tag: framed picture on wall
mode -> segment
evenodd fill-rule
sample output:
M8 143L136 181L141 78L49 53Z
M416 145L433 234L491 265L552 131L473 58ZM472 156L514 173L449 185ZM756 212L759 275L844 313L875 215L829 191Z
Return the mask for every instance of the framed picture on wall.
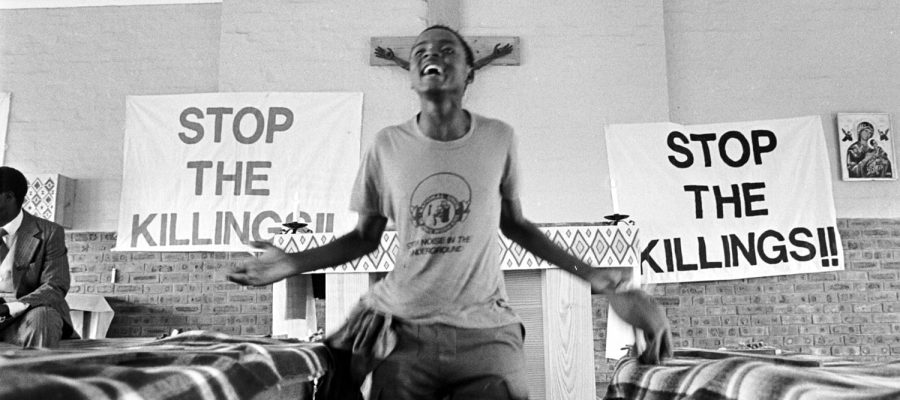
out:
M897 180L897 170L896 159L894 155L894 137L889 114L885 113L838 113L837 118L837 131L839 138L839 150L841 162L842 179L846 181L877 180Z

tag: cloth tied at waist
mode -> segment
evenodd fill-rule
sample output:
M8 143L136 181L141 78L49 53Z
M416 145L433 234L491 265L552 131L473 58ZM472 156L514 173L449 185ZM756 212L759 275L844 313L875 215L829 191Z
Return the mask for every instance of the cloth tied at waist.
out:
M347 399L355 399L362 398L359 389L368 374L397 347L398 335L392 328L393 319L391 315L379 313L361 302L354 307L343 326L334 333L325 338L324 342L332 352L334 370L327 375L319 387L316 396L316 400Z

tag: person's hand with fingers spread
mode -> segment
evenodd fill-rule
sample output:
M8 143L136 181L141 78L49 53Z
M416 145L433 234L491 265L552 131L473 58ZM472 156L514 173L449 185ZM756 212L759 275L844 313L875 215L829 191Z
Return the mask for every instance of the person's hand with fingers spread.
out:
M630 290L620 291L627 274L620 269L606 268L595 268L569 253L564 249L558 246L522 215L519 200L503 200L501 215L501 230L504 235L536 256L574 275L590 284L592 294L602 294L607 296L614 311L627 323L644 331L647 337L648 347L639 358L643 362L656 364L663 358L672 356L670 327L664 312L650 295L640 290Z
M671 328L663 310L652 297L642 290L635 289L614 293L608 296L610 304L615 312L626 322L644 332L647 347L638 358L641 362L649 364L657 364L665 358L672 357L673 353L671 332Z
M492 52L486 56L482 58L475 61L474 68L476 70L480 69L494 61L494 60L505 56L513 52L513 48L512 44L508 44L502 45L499 43L494 46L494 47Z
M290 258L285 252L269 243L265 242L254 242L250 244L255 248L262 250L262 253L257 257L252 257L240 264L232 268L231 272L227 274L228 280L243 285L262 286L270 284L295 274L298 272L298 267L293 259Z
M663 310L651 296L639 289L621 290L621 286L629 277L616 269L600 268L589 268L589 272L584 275L585 279L590 283L594 294L606 294L613 309L626 323L642 330L645 336L647 347L640 356L640 361L651 364L657 364L664 358L672 356L671 328Z
M288 277L342 264L370 253L377 249L388 218L378 215L360 215L355 229L327 244L295 253L289 254L267 242L251 241L250 246L260 250L258 257L252 257L231 269L226 276L228 280L243 285L264 286Z
M379 46L374 50L374 54L377 58L381 58L386 60L391 61L405 70L409 71L409 62L401 58L397 57L393 50L390 48L383 48Z

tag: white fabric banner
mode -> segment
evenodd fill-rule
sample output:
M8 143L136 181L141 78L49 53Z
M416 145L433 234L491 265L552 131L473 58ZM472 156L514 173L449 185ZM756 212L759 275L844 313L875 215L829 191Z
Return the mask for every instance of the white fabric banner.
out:
M349 211L349 198L359 161L362 102L362 93L210 93L185 95L133 96L127 97L122 189L116 250L167 251L243 251L250 240L268 240L281 231L282 223L293 221L304 222L315 232L347 232L356 223L355 214Z
M719 280L843 270L843 255L833 202L830 167L820 117L802 117L790 119L685 126L672 123L610 125L606 130L615 211L630 215L641 229L641 283L657 283Z
M6 92L0 92L0 165L5 165L5 154L7 146L6 137L7 139L8 125L8 120L10 105L10 93Z

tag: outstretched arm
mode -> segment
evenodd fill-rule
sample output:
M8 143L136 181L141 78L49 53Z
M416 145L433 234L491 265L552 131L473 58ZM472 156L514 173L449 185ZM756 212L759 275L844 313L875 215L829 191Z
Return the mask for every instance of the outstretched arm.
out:
M385 59L393 62L405 70L409 70L410 66L408 61L397 57L391 48L383 48L379 46L374 50L375 57Z
M480 59L475 61L473 68L476 70L480 69L494 61L494 60L505 56L513 52L513 46L510 44L506 44L502 46L499 43L494 46L492 53Z
M555 244L532 223L523 216L518 200L503 199L500 227L504 235L536 256L590 283L593 293L612 294L623 279L620 272L613 269L594 268Z
M385 217L378 215L360 215L356 228L352 231L327 244L298 253L286 253L280 249L268 243L262 242L252 242L253 246L262 250L262 254L257 257L251 258L232 269L227 275L228 280L243 285L261 286L270 284L290 276L338 265L345 263L369 253L377 249L387 221Z
M657 364L661 359L672 355L672 341L669 323L663 311L650 295L640 290L614 291L623 278L616 270L592 267L558 246L522 215L520 203L516 200L503 199L500 228L504 235L533 254L590 283L593 293L601 293L607 295L613 310L626 322L642 330L646 337L647 347L640 357L641 362Z

